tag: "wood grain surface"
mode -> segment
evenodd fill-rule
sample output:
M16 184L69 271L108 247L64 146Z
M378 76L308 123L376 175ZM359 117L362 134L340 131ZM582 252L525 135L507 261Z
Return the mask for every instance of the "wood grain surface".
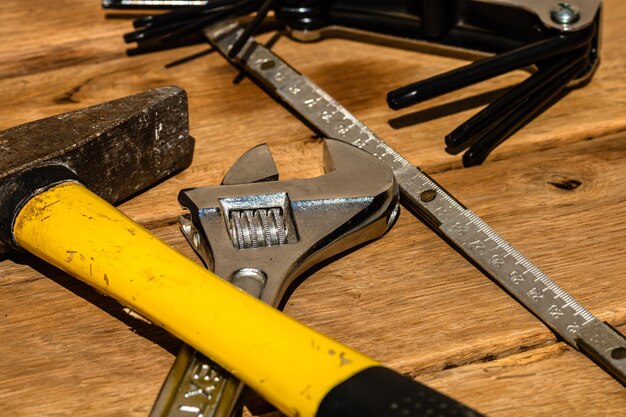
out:
M525 78L525 73L514 73L434 99L397 113L385 107L385 92L402 85L459 66L463 61L341 40L301 45L283 37L274 48L277 53L324 88L414 164L421 167L513 244L593 313L626 333L626 98L626 34L621 25L626 19L626 2L605 0L602 64L589 86L571 93L497 149L484 165L463 170L459 157L445 154L442 137L503 89ZM545 326L405 210L394 228L386 236L314 272L293 293L285 311L289 315L491 416L617 416L626 413L626 390L584 356L556 338ZM123 204L120 209L188 256L195 257L177 228L176 217L182 212L176 200L179 189L219 183L229 166L247 149L264 141L269 144L283 178L304 178L322 174L321 144L305 126L248 80L232 85L237 72L216 54L165 70L164 64L208 48L202 45L128 58L121 36L132 29L128 18L106 18L97 1L61 0L51 3L11 0L3 2L0 14L0 129L164 85L179 85L189 92L190 126L197 143L193 166ZM0 262L0 415L23 416L146 416L180 344L165 332L126 315L120 305L63 273L25 254ZM268 413L268 407L250 407L253 414ZM581 184L573 189L560 186L573 180Z

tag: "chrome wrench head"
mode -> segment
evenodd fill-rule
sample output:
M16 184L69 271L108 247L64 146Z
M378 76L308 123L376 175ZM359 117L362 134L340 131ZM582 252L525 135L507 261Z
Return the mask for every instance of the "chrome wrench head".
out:
M328 258L383 235L394 223L399 213L399 190L392 171L384 163L361 150L337 140L324 140L324 161L326 174L317 178L279 181L277 170L267 145L260 145L248 151L231 167L220 186L181 190L178 201L191 212L180 218L182 232L207 266L220 276L253 295L274 306L279 304L290 285L305 271ZM243 385L234 377L189 347L184 346L176 360L151 412L150 417L175 416L230 417L235 410Z
M279 181L274 163L266 145L261 145L250 150L233 166L226 176L223 185L218 187L201 187L180 191L179 202L190 211L190 221L183 226L184 233L203 259L217 274L270 304L275 305L295 278L316 264L348 249L381 236L390 228L398 214L398 188L392 172L384 163L362 151L337 140L324 140L324 161L326 174L316 178Z

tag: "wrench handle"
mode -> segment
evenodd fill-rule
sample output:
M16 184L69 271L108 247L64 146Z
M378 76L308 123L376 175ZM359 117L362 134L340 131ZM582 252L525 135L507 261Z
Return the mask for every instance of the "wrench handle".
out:
M301 324L223 280L173 249L79 183L68 181L50 187L26 201L16 216L13 226L13 237L21 247L117 300L204 354L256 391L285 414L292 417L347 416L352 414L331 414L338 403L350 407L349 402L371 401L358 393L379 371L366 369L380 366L377 362ZM329 394L331 410L318 415L318 409ZM387 390L387 380L375 380L375 392ZM402 384L411 384L424 393L421 385L402 378ZM335 388L341 388L334 394L329 393Z
M238 404L238 400L244 386L243 383L189 345L183 344L148 417L231 417Z

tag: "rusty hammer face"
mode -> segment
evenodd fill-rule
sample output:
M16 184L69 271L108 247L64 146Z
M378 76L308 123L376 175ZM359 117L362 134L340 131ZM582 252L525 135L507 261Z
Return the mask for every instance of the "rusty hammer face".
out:
M177 171L184 169L191 163L194 143L188 132L187 98L184 90L176 87L164 87L106 103L28 123L0 132L0 254L0 260L16 245L12 233L12 226L18 211L30 197L56 184L68 181L77 181L110 203L118 203Z

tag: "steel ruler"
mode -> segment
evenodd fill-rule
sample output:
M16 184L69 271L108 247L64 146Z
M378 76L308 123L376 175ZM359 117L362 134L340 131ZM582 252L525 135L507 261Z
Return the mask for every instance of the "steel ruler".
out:
M583 352L610 373L622 384L626 385L626 338L614 328L594 316L484 222L481 218L466 208L432 179L400 155L346 109L307 77L299 73L271 51L251 38L233 62L242 69L272 95L281 101L318 133L324 136L341 140L365 150L388 164L392 169L399 184L404 205L437 232L445 237L451 245L479 265L486 274L501 285L524 306L573 347ZM209 40L224 56L243 30L235 21L208 28L205 33Z

